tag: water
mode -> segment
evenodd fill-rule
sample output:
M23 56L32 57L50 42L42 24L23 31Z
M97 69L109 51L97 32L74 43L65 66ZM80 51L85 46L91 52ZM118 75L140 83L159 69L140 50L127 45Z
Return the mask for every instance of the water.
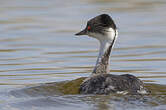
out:
M166 21L165 23L166 15L166 1L164 0L69 0L54 0L56 1L48 0L5 0L0 3L0 53L0 106L0 110L43 110L47 109L52 110L59 110L74 109L81 110L85 109L92 110L125 110L123 109L132 110L164 110L166 107L166 73L165 69L166 61ZM122 74L127 73L132 74L138 77L146 83L153 93L152 95L140 97L130 96L118 96L114 95L110 96L86 95L86 96L77 94L75 95L58 95L55 88L50 89L46 83L65 81L89 76L95 63L98 52L98 47L99 43L93 39L85 36L79 37L75 37L74 34L84 28L87 20L103 13L107 13L111 15L117 24L119 32L119 36L111 56L111 74ZM30 92L21 91L22 89L30 90ZM37 87L34 89L28 86ZM15 95L10 91L15 91ZM44 85L37 86L42 83Z

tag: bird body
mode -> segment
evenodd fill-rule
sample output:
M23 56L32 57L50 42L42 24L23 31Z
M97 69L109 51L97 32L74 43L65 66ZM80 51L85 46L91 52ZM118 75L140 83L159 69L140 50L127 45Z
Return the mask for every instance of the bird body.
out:
M145 87L144 89L144 85L143 82L134 76L129 74L120 75L104 74L100 74L102 75L98 75L88 78L90 79L87 79L81 84L80 89L80 93L85 94L108 94L112 93L129 94L143 94L148 93L145 91L147 91Z

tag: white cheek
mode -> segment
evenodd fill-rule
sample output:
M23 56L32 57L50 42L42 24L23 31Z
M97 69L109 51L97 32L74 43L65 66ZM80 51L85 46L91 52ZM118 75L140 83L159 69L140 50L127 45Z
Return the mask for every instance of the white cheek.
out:
M112 39L113 41L114 37L118 36L117 35L115 36L115 30L112 28L110 28L106 31L108 31L107 34L107 35L111 41ZM117 29L116 32L117 33Z
M90 32L89 31L88 36L98 39L100 41L108 41L112 42L115 36L116 38L118 35L118 34L117 30L112 29L114 28L109 28L106 32L106 34L105 35L97 33L92 33Z
M115 36L117 39L118 35L118 31L116 29L116 36Z
M89 36L93 37L100 40L101 39L103 39L103 36L101 34L95 33L89 33Z

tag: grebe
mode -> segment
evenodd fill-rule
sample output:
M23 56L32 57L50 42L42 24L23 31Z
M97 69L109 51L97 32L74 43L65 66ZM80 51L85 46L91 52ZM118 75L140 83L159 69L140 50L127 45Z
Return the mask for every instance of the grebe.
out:
M105 14L102 14L88 21L87 24L86 28L80 32L74 35L80 36L78 35L87 35L90 37L96 38L100 42L100 46L99 55L97 59L96 65L91 75L91 76L85 79L80 86L80 93L83 94L107 94L114 93L133 94L144 94L148 93L148 91L144 86L143 82L139 79L132 75L128 74L120 75L116 75L108 74L109 72L109 57L114 44L118 34L117 28L113 20L109 15Z

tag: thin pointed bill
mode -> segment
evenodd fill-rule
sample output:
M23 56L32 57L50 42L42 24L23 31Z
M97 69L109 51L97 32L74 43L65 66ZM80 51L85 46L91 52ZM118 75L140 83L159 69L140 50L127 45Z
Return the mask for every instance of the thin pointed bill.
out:
M75 34L77 36L83 35L87 35L86 29L83 30Z

